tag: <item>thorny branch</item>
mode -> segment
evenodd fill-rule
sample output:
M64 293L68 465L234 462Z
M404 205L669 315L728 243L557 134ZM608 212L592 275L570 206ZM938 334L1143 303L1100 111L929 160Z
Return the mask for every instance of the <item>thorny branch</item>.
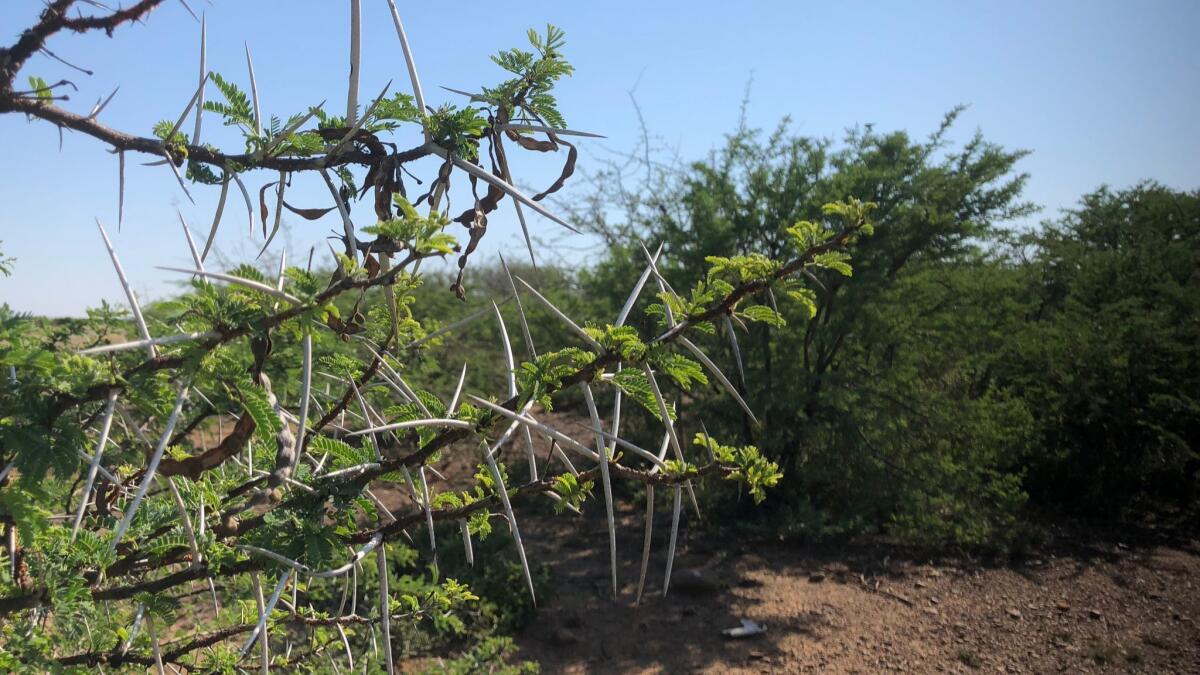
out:
M559 135L591 135L559 128L545 110L537 111L531 97L540 90L533 71L497 89L491 100L471 96L496 108L469 142L489 141L491 166L460 154L452 142L435 142L403 28L393 3L393 15L418 101L425 142L401 152L358 126L295 132L318 134L326 151L309 156L273 155L269 152L229 153L197 143L187 145L129 134L63 108L36 91L29 95L12 88L19 70L57 33L102 30L110 35L123 24L144 19L163 0L143 0L104 15L68 17L76 0L54 0L10 48L0 50L0 113L18 113L93 137L119 153L136 152L166 158L178 167L188 161L232 171L263 169L280 172L279 204L306 218L316 218L334 209L294 209L283 200L283 174L356 166L368 168L359 198L374 188L373 213L382 221L390 218L394 194L403 194L402 165L432 155L442 158L437 177L417 205L427 200L432 212L468 228L470 238L459 260L460 275L453 288L462 296L462 270L487 228L487 217L506 195L514 201L524 229L523 205L565 225L539 203L558 190L574 172L578 150ZM77 393L49 396L44 418L36 421L49 433L70 410L123 392L143 378L164 371L189 370L203 355L247 337L255 348L254 378L261 374L269 335L289 321L306 316L344 294L379 288L389 293L402 274L414 272L423 259L445 254L418 251L381 235L374 241L356 242L347 212L350 190L339 193L329 184L346 228L345 245L350 257L362 256L368 276L345 275L340 267L323 290L302 300L276 291L289 304L239 327L207 332L196 340L118 371L114 360L109 380ZM255 491L262 482L284 489L274 478L251 478L223 495L224 510L199 517L197 524L224 545L236 546L242 536L265 525L274 511L305 512L326 504L335 493L364 492L373 481L394 472L423 467L434 454L466 439L485 441L504 417L491 413L469 428L445 428L417 448L392 442L378 449L377 459L350 476L331 479L319 474L289 493L282 489ZM150 559L142 552L173 530L167 524L133 542L114 546L120 557L103 569L98 565L77 571L94 601L113 601L166 592L195 581L246 574L278 565L261 554L216 566L194 545L172 547ZM495 485L490 493L461 506L433 508L416 500L418 509L396 509L374 525L364 524L339 538L349 546L395 540L414 527L440 522L462 522L478 512L504 506L507 519L514 520L509 500L554 493L560 476L551 475L506 487L493 463ZM798 272L823 253L844 250L864 224L853 222L827 241L813 246L766 277L738 285L716 302L677 321L646 345L668 345L698 324L728 315L745 299ZM157 477L198 479L242 453L257 429L253 416L244 413L215 447L188 457L166 457L158 466ZM679 475L633 468L611 458L597 435L598 464L576 474L581 483L608 473L624 480L674 488L678 505L678 489L703 476L732 474L737 468L714 458ZM553 152L567 145L568 158L556 182L530 199L514 187L502 142L506 138L527 151ZM369 365L301 436L292 458L304 452L313 439L331 435L327 428L342 415L358 390L379 379L390 350L400 353L394 301L389 301L393 328ZM243 623L155 647L163 662L176 663L186 655L255 630L261 623ZM581 383L590 383L624 360L619 350L605 349L589 338L594 354L589 363L545 386L547 396ZM60 665L155 665L157 660L124 648L57 657ZM23 594L0 598L0 616L51 604L50 588L26 581ZM469 174L475 201L457 217L449 219L449 181L455 167ZM385 637L389 613L377 618L354 614L325 618L300 616L294 613L279 623L298 626L338 626L383 621ZM557 57L553 29L548 30L545 45L532 39L544 63L571 72ZM511 394L502 406L513 413L529 410L530 391ZM358 49L351 47L351 102L357 98ZM191 431L220 410L207 409L186 428ZM150 480L151 467L127 480ZM476 179L487 182L486 195L478 197ZM286 432L286 411L275 406ZM261 125L255 91L255 126ZM511 425L495 448L511 436ZM346 121L354 125L353 104ZM529 134L545 133L544 142Z

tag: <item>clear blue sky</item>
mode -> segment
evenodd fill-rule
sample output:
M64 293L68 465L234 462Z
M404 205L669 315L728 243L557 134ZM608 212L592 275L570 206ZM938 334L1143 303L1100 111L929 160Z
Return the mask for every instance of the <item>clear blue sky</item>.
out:
M753 76L749 123L769 127L788 114L802 133L826 136L863 122L925 136L956 103L970 106L956 130L959 139L980 128L992 142L1035 151L1019 167L1032 175L1026 195L1052 215L1102 183L1124 186L1148 177L1178 188L1200 188L1200 4L1196 0L1128 2L1102 0L971 2L710 2L706 0L575 2L533 0L504 6L480 2L401 3L401 8L430 104L454 99L437 85L468 89L501 79L487 55L524 42L524 29L553 21L568 32L567 54L578 72L560 88L561 106L571 127L605 133L609 139L592 143L580 160L634 146L639 128L626 92L634 86L649 128L690 157L702 156L735 126L745 83ZM54 127L10 115L0 117L0 238L3 252L18 259L14 277L0 280L0 303L47 315L76 315L103 299L124 301L92 220L105 220L139 295L162 298L175 278L152 267L189 263L174 211L180 207L199 237L207 231L218 190L195 186L197 205L188 204L166 167L140 167L141 158L128 157L125 227L116 234L117 159L91 138L67 133L60 153ZM190 0L208 15L209 67L245 84L244 40L252 47L264 113L288 114L325 99L330 110L344 110L348 12L343 1L258 0L245 2ZM85 113L98 98L122 85L101 121L146 136L156 120L177 117L195 87L199 27L175 0L169 0L143 25L121 29L115 37L59 35L48 46L62 57L96 71L90 78L40 56L22 73L74 80L80 89L65 106ZM404 66L384 0L364 0L363 98L371 98L391 78L395 90L408 91ZM232 196L218 243L231 260L254 255L262 239L245 243L246 217L240 198ZM523 248L510 208L495 213L482 256L501 250L518 256ZM0 5L0 41L10 43L43 5L39 0L4 0ZM338 223L285 218L292 255L304 253ZM543 186L557 173L557 160L536 158L514 168L525 184ZM300 182L287 200L298 206L329 206L329 199L320 183ZM240 143L208 117L204 140L235 150ZM535 216L534 231L556 235L554 225ZM251 191L274 177L259 172L248 179ZM589 242L563 240L564 250Z

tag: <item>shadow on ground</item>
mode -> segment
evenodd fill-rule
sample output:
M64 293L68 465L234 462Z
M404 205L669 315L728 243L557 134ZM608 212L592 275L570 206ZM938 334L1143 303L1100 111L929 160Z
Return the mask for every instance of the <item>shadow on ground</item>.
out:
M618 511L618 596L613 599L602 505L597 500L583 517L550 516L535 508L520 516L532 562L551 566L555 591L543 599L536 619L516 636L521 658L539 661L544 673L659 672L984 672L1200 672L1200 587L1194 581L1200 565L1196 547L1150 546L1133 549L1117 544L1091 544L1076 551L1054 551L1016 563L982 565L912 560L883 548L804 548L773 542L734 541L682 526L669 596L661 597L670 514L658 513L644 597L640 606L634 604L642 544L642 510L628 507ZM721 630L738 626L745 617L766 626L766 634L738 641L722 637Z

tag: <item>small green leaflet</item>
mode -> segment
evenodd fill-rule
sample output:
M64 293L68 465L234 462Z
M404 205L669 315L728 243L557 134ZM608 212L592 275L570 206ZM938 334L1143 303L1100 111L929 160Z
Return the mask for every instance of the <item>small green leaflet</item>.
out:
M626 368L615 374L612 380L612 384L617 387L653 415L657 420L662 421L660 410L646 375L642 370L633 368ZM676 417L673 406L668 402L667 407L668 413L673 421Z
M786 320L777 312L765 305L752 305L744 309L739 312L741 316L749 320L767 324L776 327L782 327L786 325Z
M271 442L277 433L282 429L282 425L272 406L269 401L266 391L260 387L252 385L243 385L238 388L246 412L251 415L256 424L256 433L263 442Z
M324 436L314 436L309 443L309 446L318 453L330 455L341 463L341 468L359 465L374 461L373 453L369 447L356 448L342 441Z

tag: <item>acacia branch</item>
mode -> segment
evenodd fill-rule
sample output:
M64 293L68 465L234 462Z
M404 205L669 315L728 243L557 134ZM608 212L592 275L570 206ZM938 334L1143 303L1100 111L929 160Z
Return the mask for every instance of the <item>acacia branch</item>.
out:
M864 224L860 222L846 227L828 241L809 247L801 255L785 264L769 278L747 282L736 287L725 297L702 312L686 319L652 341L656 343L668 343L673 341L687 329L703 321L718 317L732 308L743 298L766 289L774 282L798 272L820 254L843 249ZM391 472L421 465L430 456L457 441L465 439L472 433L483 433L487 427L482 425L474 430L452 429L441 432L418 450L400 458L379 462L377 466L365 470L353 479L354 484L365 485L374 479ZM548 387L548 394L582 382L590 382L606 368L620 361L620 355L612 352L602 352L593 361L560 380L557 386ZM298 509L309 508L327 498L326 490L318 489L317 493L296 495L279 503L273 508ZM213 531L222 536L238 536L260 526L266 521L264 513L238 522L234 527L219 525ZM511 397L501 405L515 412L521 403L519 395ZM226 516L236 515L236 511L229 511Z
M243 623L206 633L188 640L183 639L162 645L162 659L166 662L176 662L181 658L194 651L212 646L228 639L254 630L256 623ZM91 652L59 658L57 662L64 666L79 665L95 666L100 665L119 666L125 664L133 664L149 666L154 665L154 658L135 654L121 654L119 649L107 652ZM293 626L319 627L324 626L370 624L379 620L375 618L353 615L329 617L310 617L293 615L276 620L275 623ZM415 612L394 616L394 618L410 618L416 616Z
M738 286L724 298L703 312L678 323L675 327L654 339L655 343L671 342L688 327L728 311L742 298L765 289L773 282L799 271L819 254L843 248L861 227L860 223L845 228L828 241L811 247L797 258L785 264L767 280L755 280ZM373 479L404 467L418 466L434 453L471 434L484 432L486 425L473 430L453 429L442 432L419 449L403 457L381 462L353 478L353 483L366 486ZM619 354L604 352L574 373L560 380L558 386L549 388L551 393L576 383L592 381L605 368L619 361ZM221 522L213 526L213 532L225 538L238 536L265 524L265 512L239 522L234 517L242 510L238 507L223 514ZM396 522L375 530L368 530L350 535L347 542L360 543L369 539L377 531L397 532L418 522L424 512L398 517ZM271 509L301 509L310 507L329 498L325 489L319 489L316 493L296 495L275 505ZM643 482L675 482L662 476L615 465L612 470L621 477ZM36 594L0 599L0 613L10 612L39 604ZM384 277L355 281L343 279L318 296L318 303L323 302L348 286L370 286ZM151 582L160 590L197 578L194 567L156 582ZM516 493L542 492L550 489L549 479L521 486ZM452 519L463 514L451 509L435 513L435 519ZM303 311L303 307L295 307L266 319L277 324L283 315ZM519 396L514 396L503 404L507 409L516 410L520 402ZM110 590L94 592L108 594L120 591ZM168 564L175 561L169 558L159 564ZM398 273L402 266L393 269L390 274ZM113 571L121 570L119 561ZM339 482L337 489L345 489L344 485ZM179 556L183 555L187 549L180 549ZM706 467L705 471L716 470Z
M267 568L275 563L264 558L251 558L213 570L204 562L158 578L115 587L91 589L93 600L119 600L131 598L141 593L160 593L190 582L208 578L227 577ZM412 527L430 517L436 522L461 520L478 511L498 504L498 496L494 494L466 506L432 510L428 517L423 508L396 516L396 520L384 526L359 531L342 538L348 544L361 544L380 534L388 541L398 538L405 528ZM674 476L634 469L610 462L609 469L616 476L641 483L668 486L686 482L700 476L730 473L734 468L713 462L697 468L695 472L684 476ZM0 598L0 614L7 614L39 606L48 600L47 589L42 587L23 595ZM522 499L554 489L555 475L508 490L510 499ZM188 549L182 546L175 555L168 553L156 564L160 567L187 560ZM104 577L111 578L130 573L120 561L104 572ZM598 477L600 470L598 466L578 474L578 479L584 481ZM242 534L242 528L238 528L229 535ZM261 524L261 517L254 520Z
M253 154L227 154L206 145L187 145L187 159L224 169L232 164L249 169L269 169L289 172L316 171L322 168L351 164L374 166L386 158L399 163L407 163L431 154L431 150L424 144L408 150L398 152L393 155L382 155L365 152L349 147L334 154L306 157L260 156ZM158 138L140 137L111 128L92 118L79 115L51 104L24 97L0 94L0 113L18 112L84 133L101 141L119 151L133 151L154 155L160 158L168 151L168 145Z
M670 341L692 326L715 319L730 311L745 297L764 291L774 282L795 274L811 263L819 255L835 251L845 250L851 239L861 230L865 223L859 222L845 228L828 241L810 247L800 256L785 264L773 273L769 278L752 281L737 287L722 300L699 313L685 318L665 332L652 340L651 343L661 343Z
M260 319L247 326L219 331L212 337L193 344L198 350L206 352L241 337L257 333L264 333L287 321L298 317L307 311L323 306L344 292L391 285L399 274L410 264L431 257L441 257L441 253L420 254L411 252L408 256L386 273L374 277L362 278L343 277L337 280L313 299ZM47 408L45 423L48 428L69 408L101 399L112 389L123 389L125 385L119 381L126 381L131 377L164 369L181 367L187 360L184 355L160 356L142 362L123 371L118 378L119 382L98 384L77 395L58 395L52 398Z
M76 0L55 0L42 11L36 24L22 33L20 38L9 48L0 50L0 93L5 94L4 98L11 98L13 80L25 63L37 52L45 49L45 43L52 36L65 28L80 33L101 29L111 37L114 30L122 24L142 19L164 0L141 0L128 8L116 10L109 15L68 17L67 12Z

